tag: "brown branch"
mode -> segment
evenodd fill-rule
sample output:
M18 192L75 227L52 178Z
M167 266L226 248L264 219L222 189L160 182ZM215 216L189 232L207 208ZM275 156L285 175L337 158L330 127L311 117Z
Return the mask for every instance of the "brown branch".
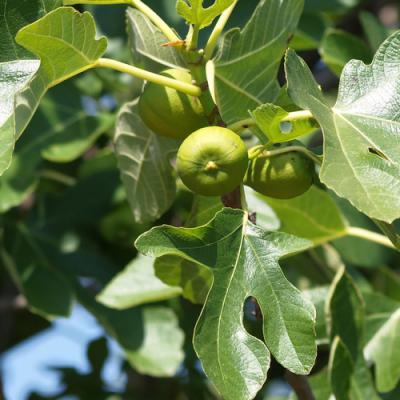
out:
M223 196L221 199L224 206L236 209L242 209L241 198L240 187L237 187L234 191L228 194Z
M316 399L309 384L308 380L306 376L297 375L287 370L285 374L286 380L291 386L295 392L299 400L316 400Z
M10 297L0 298L0 313L15 310L21 310L26 308L27 306L27 302L24 296L22 295L18 295L15 297Z

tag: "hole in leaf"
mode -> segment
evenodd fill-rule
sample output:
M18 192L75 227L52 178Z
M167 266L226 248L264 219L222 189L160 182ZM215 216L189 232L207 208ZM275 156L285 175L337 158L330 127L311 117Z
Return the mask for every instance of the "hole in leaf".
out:
M288 134L292 133L293 129L293 124L291 122L287 121L282 121L280 124L280 130L282 134Z
M203 0L203 8L207 8L211 6L215 3L215 0Z
M259 306L256 299L254 297L250 297L246 299L244 305L243 320L243 324L247 332L252 335L259 338L263 338L262 329L262 321L263 317Z
M368 148L369 153L370 153L383 159L387 161L390 161L386 155L379 150L374 148L369 147L371 148Z

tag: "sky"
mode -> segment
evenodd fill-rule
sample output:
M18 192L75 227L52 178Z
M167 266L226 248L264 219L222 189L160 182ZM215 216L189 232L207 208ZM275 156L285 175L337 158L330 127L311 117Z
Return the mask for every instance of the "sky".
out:
M35 391L42 394L49 395L57 392L60 388L60 378L57 372L53 371L48 367L73 367L82 373L90 373L90 366L86 357L87 344L93 340L100 337L104 334L102 329L91 315L80 306L76 306L70 318L56 319L50 328L38 334L7 351L0 359L0 368L2 372L5 396L7 400L25 400L30 392ZM115 342L109 341L109 349L110 355L106 363L103 374L106 385L116 389L123 387L124 377L121 372L122 354Z

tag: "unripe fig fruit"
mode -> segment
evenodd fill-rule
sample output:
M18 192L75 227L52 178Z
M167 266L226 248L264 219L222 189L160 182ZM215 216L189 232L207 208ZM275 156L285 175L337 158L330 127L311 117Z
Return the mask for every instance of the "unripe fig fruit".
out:
M157 134L168 137L181 140L185 138L192 132L207 125L207 121L203 111L202 105L197 97L191 96L157 84L148 82L139 100L139 113L142 119L149 128ZM161 75L188 83L192 82L191 74L186 71L175 69L169 69L162 72Z
M194 192L206 196L221 196L231 192L239 185L241 184L248 165L248 156L245 144L237 134L230 130L225 128L213 126L200 129L193 133L184 140L179 149L177 159L177 165L178 173L185 185Z
M269 157L261 155L251 161L245 177L244 183L263 195L279 199L288 199L296 197L306 192L311 186L313 182L313 176L314 164L309 158L297 152L291 152Z

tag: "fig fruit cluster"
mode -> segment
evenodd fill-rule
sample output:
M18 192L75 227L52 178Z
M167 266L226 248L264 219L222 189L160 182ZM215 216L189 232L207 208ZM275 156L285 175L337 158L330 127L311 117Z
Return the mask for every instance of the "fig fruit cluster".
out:
M245 144L238 134L228 129L217 126L209 126L201 104L199 98L181 93L176 90L148 82L138 103L140 117L150 129L157 134L182 141L177 156L177 170L182 182L192 191L203 196L222 196L231 192L237 187L243 183L264 195L280 199L289 199L305 193L313 183L314 164L309 158L297 152L288 152L271 156L262 153L249 161L248 151ZM171 69L162 72L162 75L188 83L192 82L191 74L183 70Z

